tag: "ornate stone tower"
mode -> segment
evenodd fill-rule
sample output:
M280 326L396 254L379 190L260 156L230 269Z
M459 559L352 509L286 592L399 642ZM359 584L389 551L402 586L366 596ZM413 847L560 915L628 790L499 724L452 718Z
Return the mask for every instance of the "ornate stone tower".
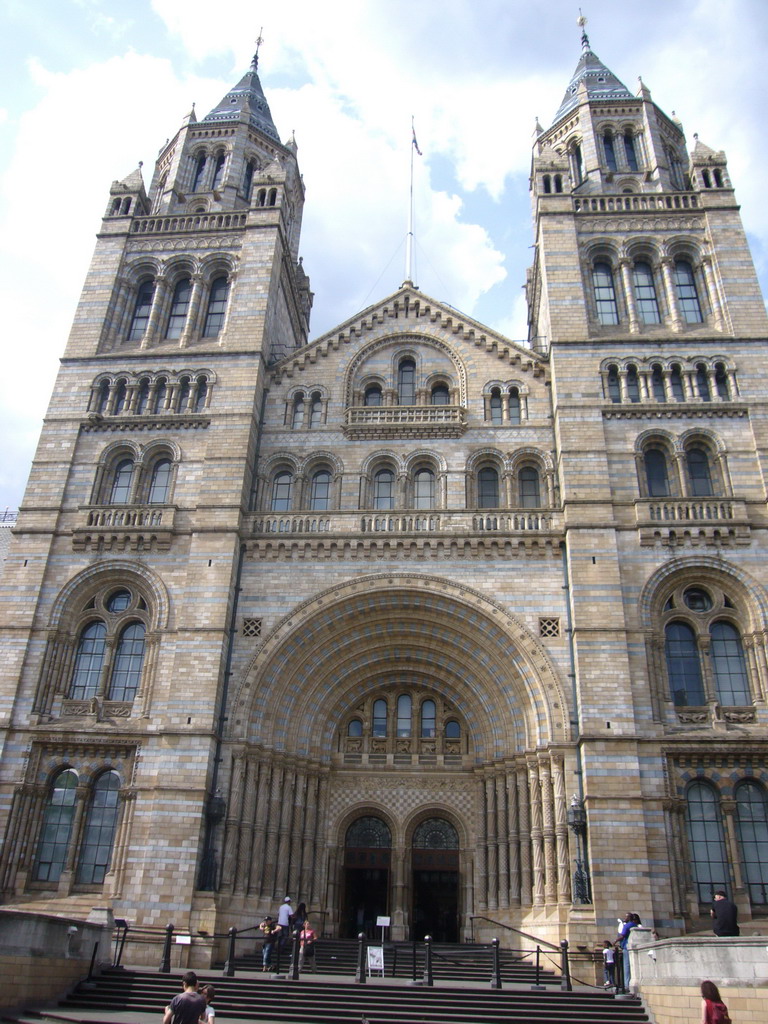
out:
M680 121L659 110L643 82L634 97L592 51L584 33L581 58L550 129L537 128L530 181L536 246L528 286L531 347L549 357L573 630L580 757L594 878L609 876L623 834L626 855L649 863L664 848L671 868L663 887L638 874L625 891L633 905L652 907L657 924L696 920L716 881L733 890L746 916L756 889L745 884L737 856L726 855L724 835L738 833L738 814L726 823L719 808L735 791L750 800L732 743L751 753L765 778L766 693L760 545L765 503L764 392L768 321L724 157L697 141L689 158ZM717 867L697 843L697 828L717 836ZM733 655L738 687L728 681L726 650ZM599 886L594 897L605 920L611 913ZM704 780L701 791L690 786L697 769ZM610 776L621 777L621 795L610 785ZM714 812L706 822L700 817L705 802ZM643 766L655 764L656 782Z
M255 57L250 69L214 110L198 122L193 111L159 154L148 193L139 170L114 183L37 451L5 576L3 622L12 624L11 657L6 661L2 725L18 731L4 763L3 816L9 821L0 880L5 897L30 889L74 899L97 886L111 900L128 898L138 916L150 921L162 906L187 904L195 887L211 888L216 877L212 835L220 817L217 781L233 609L241 554L241 519L253 487L266 366L306 345L312 296L298 254L304 192L293 141L281 143L261 87ZM173 819L175 825L157 835L158 813ZM140 835L146 858L126 857ZM52 840L40 846L28 841L42 832ZM11 790L7 780L24 777L24 785Z

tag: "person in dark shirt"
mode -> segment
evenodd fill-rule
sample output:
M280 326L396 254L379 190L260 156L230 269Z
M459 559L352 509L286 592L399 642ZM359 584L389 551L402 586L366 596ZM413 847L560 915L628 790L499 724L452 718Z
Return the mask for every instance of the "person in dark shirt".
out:
M171 1002L165 1009L163 1024L198 1024L200 1017L204 1015L207 1004L206 999L198 993L198 982L197 975L192 971L187 971L182 978L183 992L173 998Z
M737 921L738 911L736 905L728 899L725 891L721 890L714 893L714 902L710 913L714 921L713 930L715 935L720 937L739 936L740 930Z

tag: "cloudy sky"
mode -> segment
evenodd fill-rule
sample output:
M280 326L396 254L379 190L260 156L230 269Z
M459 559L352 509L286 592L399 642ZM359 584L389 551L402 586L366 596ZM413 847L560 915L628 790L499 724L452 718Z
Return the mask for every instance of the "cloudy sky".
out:
M158 150L193 104L202 118L247 69L261 28L260 76L281 138L295 131L307 192L301 251L315 292L313 338L398 288L404 278L411 116L424 157L417 159L415 281L421 289L519 341L526 336L521 287L530 258L531 226L527 183L534 118L549 126L581 53L577 3L554 0L296 0L279 4L244 0L79 0L4 0L0 17L0 66L5 79L0 105L0 267L5 309L0 405L3 458L0 464L0 510L20 503L35 444L112 180L124 177L143 161L147 184ZM768 19L767 0L647 0L642 4L582 0L592 49L633 92L641 75L659 106L682 119L691 149L695 133L712 148L725 149L764 290L768 284L768 203L763 199L768 147L764 113Z

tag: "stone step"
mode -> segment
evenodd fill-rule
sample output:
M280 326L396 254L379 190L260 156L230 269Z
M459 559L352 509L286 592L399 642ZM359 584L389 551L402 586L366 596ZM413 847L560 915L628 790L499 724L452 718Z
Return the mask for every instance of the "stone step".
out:
M365 984L306 975L296 982L264 975L225 978L206 973L204 979L216 984L216 1013L228 1021L273 1021L282 1024L359 1024L364 1017L372 1024L460 1024L524 1024L643 1024L649 1020L638 999L617 1000L601 991L570 992L548 989L535 991L520 985L491 991L489 984L466 983L460 987L444 981L435 987L411 987L397 979L371 979ZM114 1013L147 1014L157 1016L180 988L180 975L127 970L121 971L107 970L89 988L74 992L54 1011L45 1011L50 1020L83 1021L92 1024L114 1024Z

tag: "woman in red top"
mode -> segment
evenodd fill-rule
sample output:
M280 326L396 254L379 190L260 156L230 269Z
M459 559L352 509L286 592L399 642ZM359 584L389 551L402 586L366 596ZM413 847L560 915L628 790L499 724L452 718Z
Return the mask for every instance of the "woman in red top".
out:
M731 1020L728 1014L727 1008L722 1001L718 988L713 982L706 980L701 983L702 1007L701 1024L731 1024Z

